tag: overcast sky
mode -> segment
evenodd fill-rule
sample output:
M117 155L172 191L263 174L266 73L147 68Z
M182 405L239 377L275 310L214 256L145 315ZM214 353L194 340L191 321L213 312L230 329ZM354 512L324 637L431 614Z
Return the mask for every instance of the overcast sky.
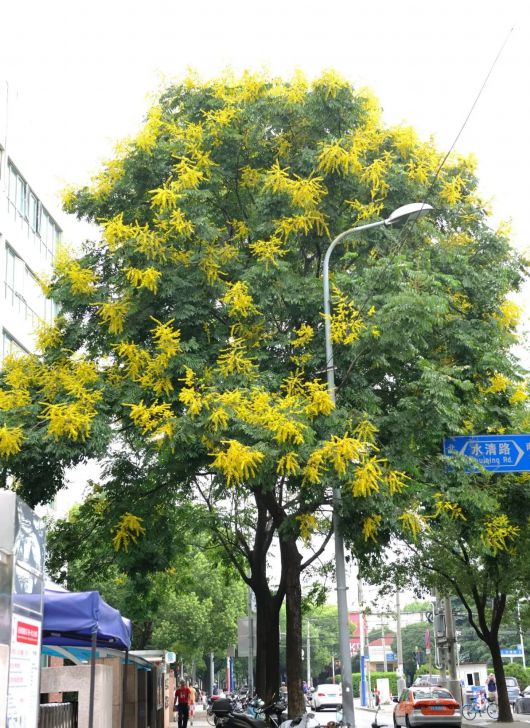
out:
M508 42L456 148L477 153L483 193L492 199L498 217L513 219L516 243L524 248L530 239L528 173L530 157L528 126L530 115L530 7L527 0L325 0L269 0L260 3L249 0L93 0L89 2L66 0L3 0L0 52L0 78L8 79L13 117L10 134L22 149L26 175L38 183L40 193L50 200L65 183L85 183L102 158L110 155L113 142L137 130L150 99L165 80L181 75L191 66L209 77L230 66L237 70L267 68L273 73L289 75L296 66L311 76L333 66L358 86L369 85L381 99L387 121L412 123L424 137L433 134L444 151L451 145L496 55L508 35ZM69 224L65 224L68 237L76 235Z

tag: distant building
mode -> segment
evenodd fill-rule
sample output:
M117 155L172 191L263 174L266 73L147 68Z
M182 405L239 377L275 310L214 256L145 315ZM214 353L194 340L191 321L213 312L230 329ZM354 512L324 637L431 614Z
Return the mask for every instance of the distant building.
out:
M45 297L36 277L51 273L52 263L62 231L49 208L45 205L32 184L27 169L20 168L9 144L8 127L8 105L6 99L5 104L0 104L0 341L0 361L11 353L31 351L34 347L34 332L40 321L51 323L54 317L54 304Z
M383 672L385 665L385 654L387 671L394 671L397 666L397 656L392 650L392 646L395 636L393 633L386 633L384 637L378 638L369 642L368 647L370 670L377 672Z

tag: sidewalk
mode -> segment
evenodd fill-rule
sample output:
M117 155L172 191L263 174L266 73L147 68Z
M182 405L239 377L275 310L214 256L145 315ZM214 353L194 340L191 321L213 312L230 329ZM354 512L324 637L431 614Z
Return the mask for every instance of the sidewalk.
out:
M194 717L189 719L188 724L188 728L213 728L207 721L206 716L206 711L200 707L196 709ZM178 724L177 722L170 722L170 728L177 728Z

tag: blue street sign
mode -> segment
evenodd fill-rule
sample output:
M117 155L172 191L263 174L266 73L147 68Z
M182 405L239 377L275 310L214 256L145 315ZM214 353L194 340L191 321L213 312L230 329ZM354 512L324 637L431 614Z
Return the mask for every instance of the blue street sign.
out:
M395 660L395 656L393 652L391 651L390 651L386 653L386 659L389 661L393 661Z
M521 656L522 658L522 651L521 646L516 646L518 647L507 649L502 649L500 650L501 654L501 656L510 657L514 657Z
M496 472L525 472L530 471L530 434L506 434L504 435L484 435L458 436L445 439L443 445L445 455L451 456L457 454L476 460L478 464L487 471ZM468 471L479 470L470 466Z

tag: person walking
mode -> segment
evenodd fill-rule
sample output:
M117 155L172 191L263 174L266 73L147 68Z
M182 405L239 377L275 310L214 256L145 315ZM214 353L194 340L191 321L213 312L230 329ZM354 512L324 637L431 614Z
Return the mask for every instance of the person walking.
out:
M174 709L178 714L178 728L187 728L189 713L189 708L191 701L191 692L184 679L180 679L180 683L175 692Z

